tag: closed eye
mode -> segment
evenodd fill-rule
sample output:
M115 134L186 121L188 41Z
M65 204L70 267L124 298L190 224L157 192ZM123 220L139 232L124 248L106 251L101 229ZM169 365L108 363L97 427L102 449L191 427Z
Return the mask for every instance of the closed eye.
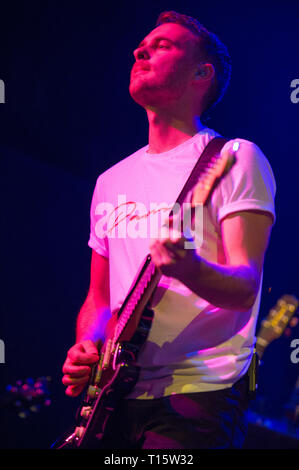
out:
M154 49L158 49L167 50L171 48L175 43L171 40L167 38L167 39L163 37L159 37L157 38L156 38L147 45L145 40L144 40L139 44L134 52L134 56L138 55L139 51L144 47L146 47Z
M159 49L162 48L169 49L171 45L170 44L167 40L167 43L165 40L161 40L157 42L157 46Z

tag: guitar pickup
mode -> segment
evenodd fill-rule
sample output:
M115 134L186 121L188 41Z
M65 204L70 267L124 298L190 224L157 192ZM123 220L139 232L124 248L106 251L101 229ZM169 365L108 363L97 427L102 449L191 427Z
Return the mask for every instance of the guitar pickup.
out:
M104 354L103 363L103 369L107 368L109 365L110 361L111 351L113 343L113 341L112 339L108 339L105 350Z

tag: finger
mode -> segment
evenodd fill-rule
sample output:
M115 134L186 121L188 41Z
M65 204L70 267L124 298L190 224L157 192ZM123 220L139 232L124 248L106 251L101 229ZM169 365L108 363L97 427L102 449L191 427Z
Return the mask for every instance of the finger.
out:
M173 261L177 261L183 257L184 256L185 246L184 247L185 239L181 239L175 243L171 242L170 240L166 240L164 244L165 247L167 251L169 258Z
M166 249L167 250L171 251L172 253L176 253L177 251L178 250L184 247L184 239L182 238L174 240L168 239L167 239L163 241L163 245Z
M89 378L88 376L77 378L75 378L69 375L64 375L62 379L62 383L66 386L75 385L80 385L85 384L87 383Z
M83 385L79 386L69 386L67 387L65 392L66 394L67 395L71 397L75 397L79 395L84 390L85 386Z
M173 263L175 259L173 252L169 251L163 243L159 241L158 240L153 250L154 256L154 261L156 265L160 266Z
M150 249L150 251L152 260L157 267L161 262L161 256L160 251L158 245L158 241L156 240L151 244Z
M69 350L68 355L69 360L74 364L79 364L77 365L84 364L92 364L98 361L99 357L98 353L93 352L89 353L85 352L85 351L82 346L83 345L76 345L79 347L74 347Z
M76 377L80 377L88 375L90 375L91 370L90 366L81 366L73 365L71 362L67 361L66 361L62 369L62 371L64 374L68 374L73 376Z
M98 355L98 350L95 344L92 340L86 340L81 343L80 343L83 347L84 351L89 354L94 354Z

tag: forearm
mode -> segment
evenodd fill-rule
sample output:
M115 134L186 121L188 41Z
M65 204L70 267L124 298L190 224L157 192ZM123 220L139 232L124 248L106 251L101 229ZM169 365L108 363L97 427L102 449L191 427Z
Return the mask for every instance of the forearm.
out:
M214 305L221 308L234 309L245 311L252 307L258 291L259 283L259 275L256 269L250 266L227 266L211 263L203 259L198 256L194 256L190 269L179 276L179 280L187 286L194 293Z
M111 317L111 313L110 308L104 300L90 292L87 297L78 315L76 327L76 343L89 339L91 339L98 347L104 340L106 326Z

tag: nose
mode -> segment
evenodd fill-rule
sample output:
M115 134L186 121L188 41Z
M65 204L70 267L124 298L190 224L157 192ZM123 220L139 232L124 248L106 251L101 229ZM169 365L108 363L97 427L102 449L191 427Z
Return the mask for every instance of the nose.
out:
M136 61L139 60L144 60L149 59L149 56L148 51L147 51L145 46L141 46L143 47L140 47L135 50L134 50L133 54Z

